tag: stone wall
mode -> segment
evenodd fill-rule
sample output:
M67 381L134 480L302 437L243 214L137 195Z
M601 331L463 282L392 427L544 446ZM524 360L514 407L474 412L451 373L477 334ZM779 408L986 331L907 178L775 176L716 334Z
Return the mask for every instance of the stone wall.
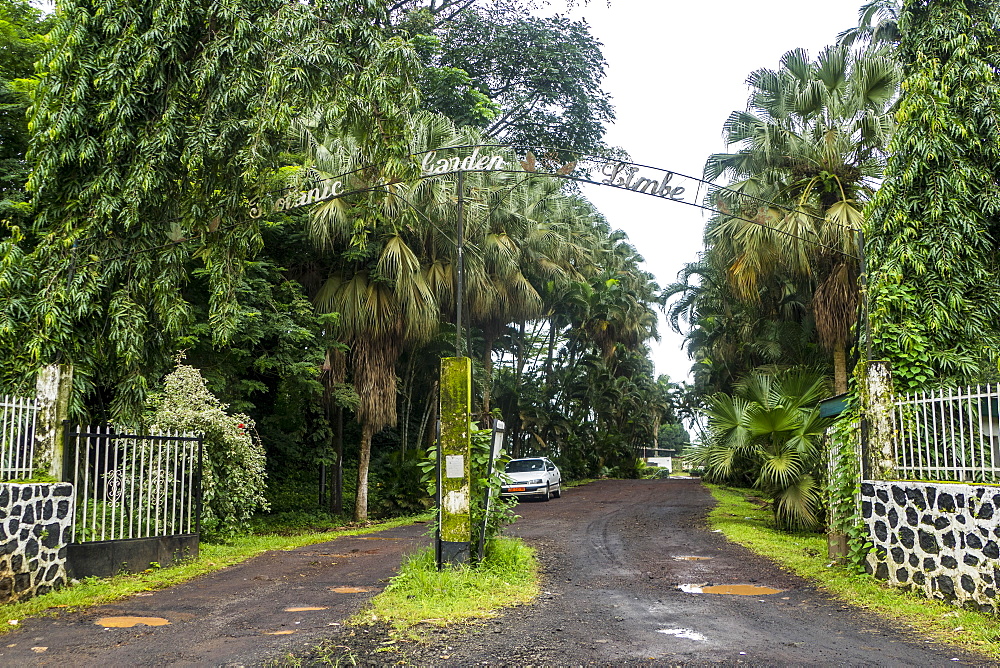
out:
M991 612L1000 611L1000 599L996 596L1000 582L1000 487L961 484L895 481L865 481L861 487L862 514L874 546L868 556L868 566L877 578L921 591L928 596Z
M74 509L73 485L66 483L38 483L30 484L0 483L0 604L26 599L49 591L66 583L66 545L70 541Z

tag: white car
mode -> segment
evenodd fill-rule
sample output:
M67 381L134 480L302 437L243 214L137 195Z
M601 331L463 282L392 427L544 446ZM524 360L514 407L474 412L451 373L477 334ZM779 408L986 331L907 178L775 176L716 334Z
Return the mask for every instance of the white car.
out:
M505 476L508 480L501 486L501 496L536 496L543 500L547 501L553 496L557 498L561 497L561 475L557 466L547 458L541 457L515 459L508 462L505 469Z

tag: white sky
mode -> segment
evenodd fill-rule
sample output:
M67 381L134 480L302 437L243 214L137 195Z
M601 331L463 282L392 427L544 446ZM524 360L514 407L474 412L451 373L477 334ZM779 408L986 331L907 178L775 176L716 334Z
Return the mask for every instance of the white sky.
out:
M634 161L700 177L707 155L726 150L721 127L731 111L745 108L748 92L745 82L748 73L760 67L777 68L781 55L794 48L805 47L814 58L822 47L835 41L838 32L856 25L860 0L829 0L821 4L799 0L710 0L703 2L675 2L668 0L612 0L610 9L603 0L595 0L568 13L575 18L586 18L596 38L602 42L608 66L605 88L613 97L618 121L607 132L606 140L627 150ZM645 195L596 186L584 186L584 191L614 227L625 231L662 287L673 282L683 263L693 261L701 249L705 215L696 209ZM681 349L682 337L670 331L661 315L661 342L652 346L657 371L677 382L686 378L691 364Z

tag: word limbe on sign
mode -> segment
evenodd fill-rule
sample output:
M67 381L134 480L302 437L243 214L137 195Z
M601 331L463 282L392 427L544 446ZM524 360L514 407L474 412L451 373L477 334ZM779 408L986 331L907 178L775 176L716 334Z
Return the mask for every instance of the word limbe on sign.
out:
M607 178L600 182L603 184L674 200L681 200L686 188L678 186L671 186L670 182L675 174L666 171L662 179L635 178L639 171L639 167L621 162L609 162L604 165L602 172Z

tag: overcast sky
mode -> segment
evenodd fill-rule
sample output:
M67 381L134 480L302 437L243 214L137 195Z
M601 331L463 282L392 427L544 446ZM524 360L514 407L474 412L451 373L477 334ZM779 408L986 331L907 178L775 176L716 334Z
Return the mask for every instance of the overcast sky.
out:
M794 0L709 0L701 2L672 2L668 0L612 0L610 9L603 0L591 0L588 6L571 10L570 16L587 19L596 38L602 42L608 66L605 88L613 97L618 119L605 136L609 143L624 148L635 162L669 169L681 173L700 177L707 155L726 150L721 127L731 111L745 108L748 92L745 82L748 73L760 67L777 68L781 55L792 48L805 48L814 57L822 47L835 41L837 33L857 24L857 11L863 0L829 0L821 4ZM646 260L646 268L656 276L661 286L672 283L684 263L694 260L701 247L705 217L698 209L640 194L587 185L584 192L598 207L613 226L623 230ZM661 318L661 342L654 345L653 357L658 371L676 381L686 379L691 364L681 349L682 337L671 332ZM564 8L559 0L552 7Z

